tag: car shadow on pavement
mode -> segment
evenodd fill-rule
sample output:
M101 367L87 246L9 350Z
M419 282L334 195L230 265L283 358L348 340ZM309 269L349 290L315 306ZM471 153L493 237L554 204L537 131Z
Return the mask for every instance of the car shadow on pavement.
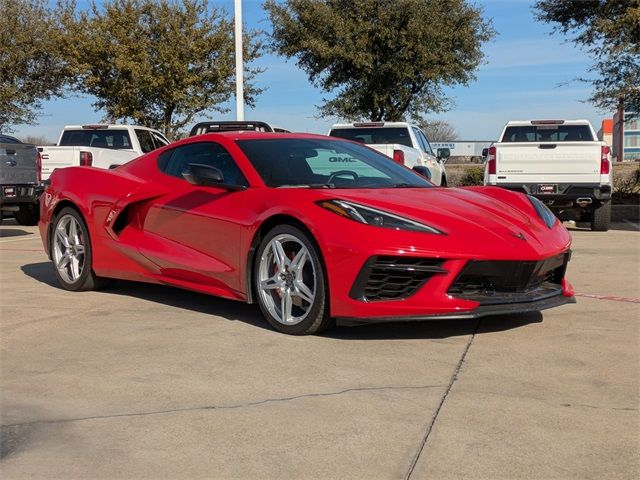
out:
M19 237L17 236L34 235L30 232L28 232L24 230L11 228L0 228L0 238Z
M23 265L20 268L24 274L42 283L44 283L52 287L60 288L60 287L54 274L51 262L40 262L36 263Z
M640 232L640 223L628 220L623 222L613 222L610 227L610 230L621 231L631 231ZM589 223L577 222L574 225L570 224L565 225L568 230L572 232L575 231L586 231L591 232ZM606 234L606 232L592 232L595 234Z
M471 335L475 333L480 334L510 330L534 323L540 323L544 320L541 312L529 312L523 314L515 315L489 316L478 319L456 320L443 320L385 323L347 327L339 327L326 332L323 336L344 340L369 340L392 339L442 339L452 337Z
M323 337L339 340L417 339L439 339L515 329L529 324L542 322L543 316L539 311L524 314L486 317L481 319L455 320L440 320L416 322L400 322L363 325L352 327L338 326L322 334ZM257 305L249 305L242 302L230 300L168 286L118 280L101 292L107 295L118 295L137 298L169 306L220 317L233 321L241 321L256 327L271 330L270 326L262 316ZM61 289L56 279L50 261L23 265L21 269L25 275L55 288Z

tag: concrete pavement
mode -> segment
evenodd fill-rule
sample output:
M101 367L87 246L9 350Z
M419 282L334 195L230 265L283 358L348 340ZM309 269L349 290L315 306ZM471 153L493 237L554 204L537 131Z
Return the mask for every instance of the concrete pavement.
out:
M255 307L165 287L122 282L103 292L69 293L58 288L34 228L8 224L0 226L1 344L0 369L2 441L0 472L3 479L38 478L475 478L636 478L639 474L639 355L640 285L640 235L634 225L623 224L605 234L574 229L574 254L568 275L579 293L578 304L526 316L464 321L381 325L337 329L318 337L289 337L269 330Z

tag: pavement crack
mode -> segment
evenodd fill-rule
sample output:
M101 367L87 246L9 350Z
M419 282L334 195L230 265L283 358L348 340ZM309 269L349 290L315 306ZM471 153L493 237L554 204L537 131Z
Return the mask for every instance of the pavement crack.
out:
M468 352L479 329L480 323L479 319L455 368L451 377L448 385L434 413L430 422L427 426L417 450L414 455L407 471L404 477L404 480L409 480L411 477L423 451L442 407L457 378Z
M216 410L239 409L273 403L286 402L307 398L339 396L340 395L356 392L390 391L397 390L422 390L436 388L442 388L446 386L441 384L434 385L398 386L362 387L347 388L339 391L311 393L284 397L272 398L238 404L226 405L219 405L199 406L179 408L145 412L138 412L103 415L98 415L82 417L45 420L41 420L3 425L0 427L4 429L41 424L54 424L67 423L90 420L111 419L115 418L138 417L176 413L197 411Z

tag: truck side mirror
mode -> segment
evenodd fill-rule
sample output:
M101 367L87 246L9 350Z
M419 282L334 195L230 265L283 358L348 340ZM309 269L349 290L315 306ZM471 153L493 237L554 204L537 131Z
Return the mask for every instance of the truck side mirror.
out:
M425 166L417 165L413 167L414 171L429 180L431 180L432 175L430 169Z
M482 153L482 157L486 158L488 154L488 148L483 148Z
M450 156L450 149L448 148L438 148L437 153L437 158L440 160L446 161Z

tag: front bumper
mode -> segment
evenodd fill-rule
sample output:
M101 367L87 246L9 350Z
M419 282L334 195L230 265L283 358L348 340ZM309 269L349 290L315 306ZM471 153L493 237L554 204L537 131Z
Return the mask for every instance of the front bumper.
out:
M364 325L374 323L403 322L420 321L451 320L464 320L475 319L488 316L519 314L539 311L577 302L574 296L565 296L561 293L554 296L530 302L514 303L480 306L469 312L425 315L390 317L376 317L364 319L360 318L340 317L336 318L336 322L340 325L351 326Z

